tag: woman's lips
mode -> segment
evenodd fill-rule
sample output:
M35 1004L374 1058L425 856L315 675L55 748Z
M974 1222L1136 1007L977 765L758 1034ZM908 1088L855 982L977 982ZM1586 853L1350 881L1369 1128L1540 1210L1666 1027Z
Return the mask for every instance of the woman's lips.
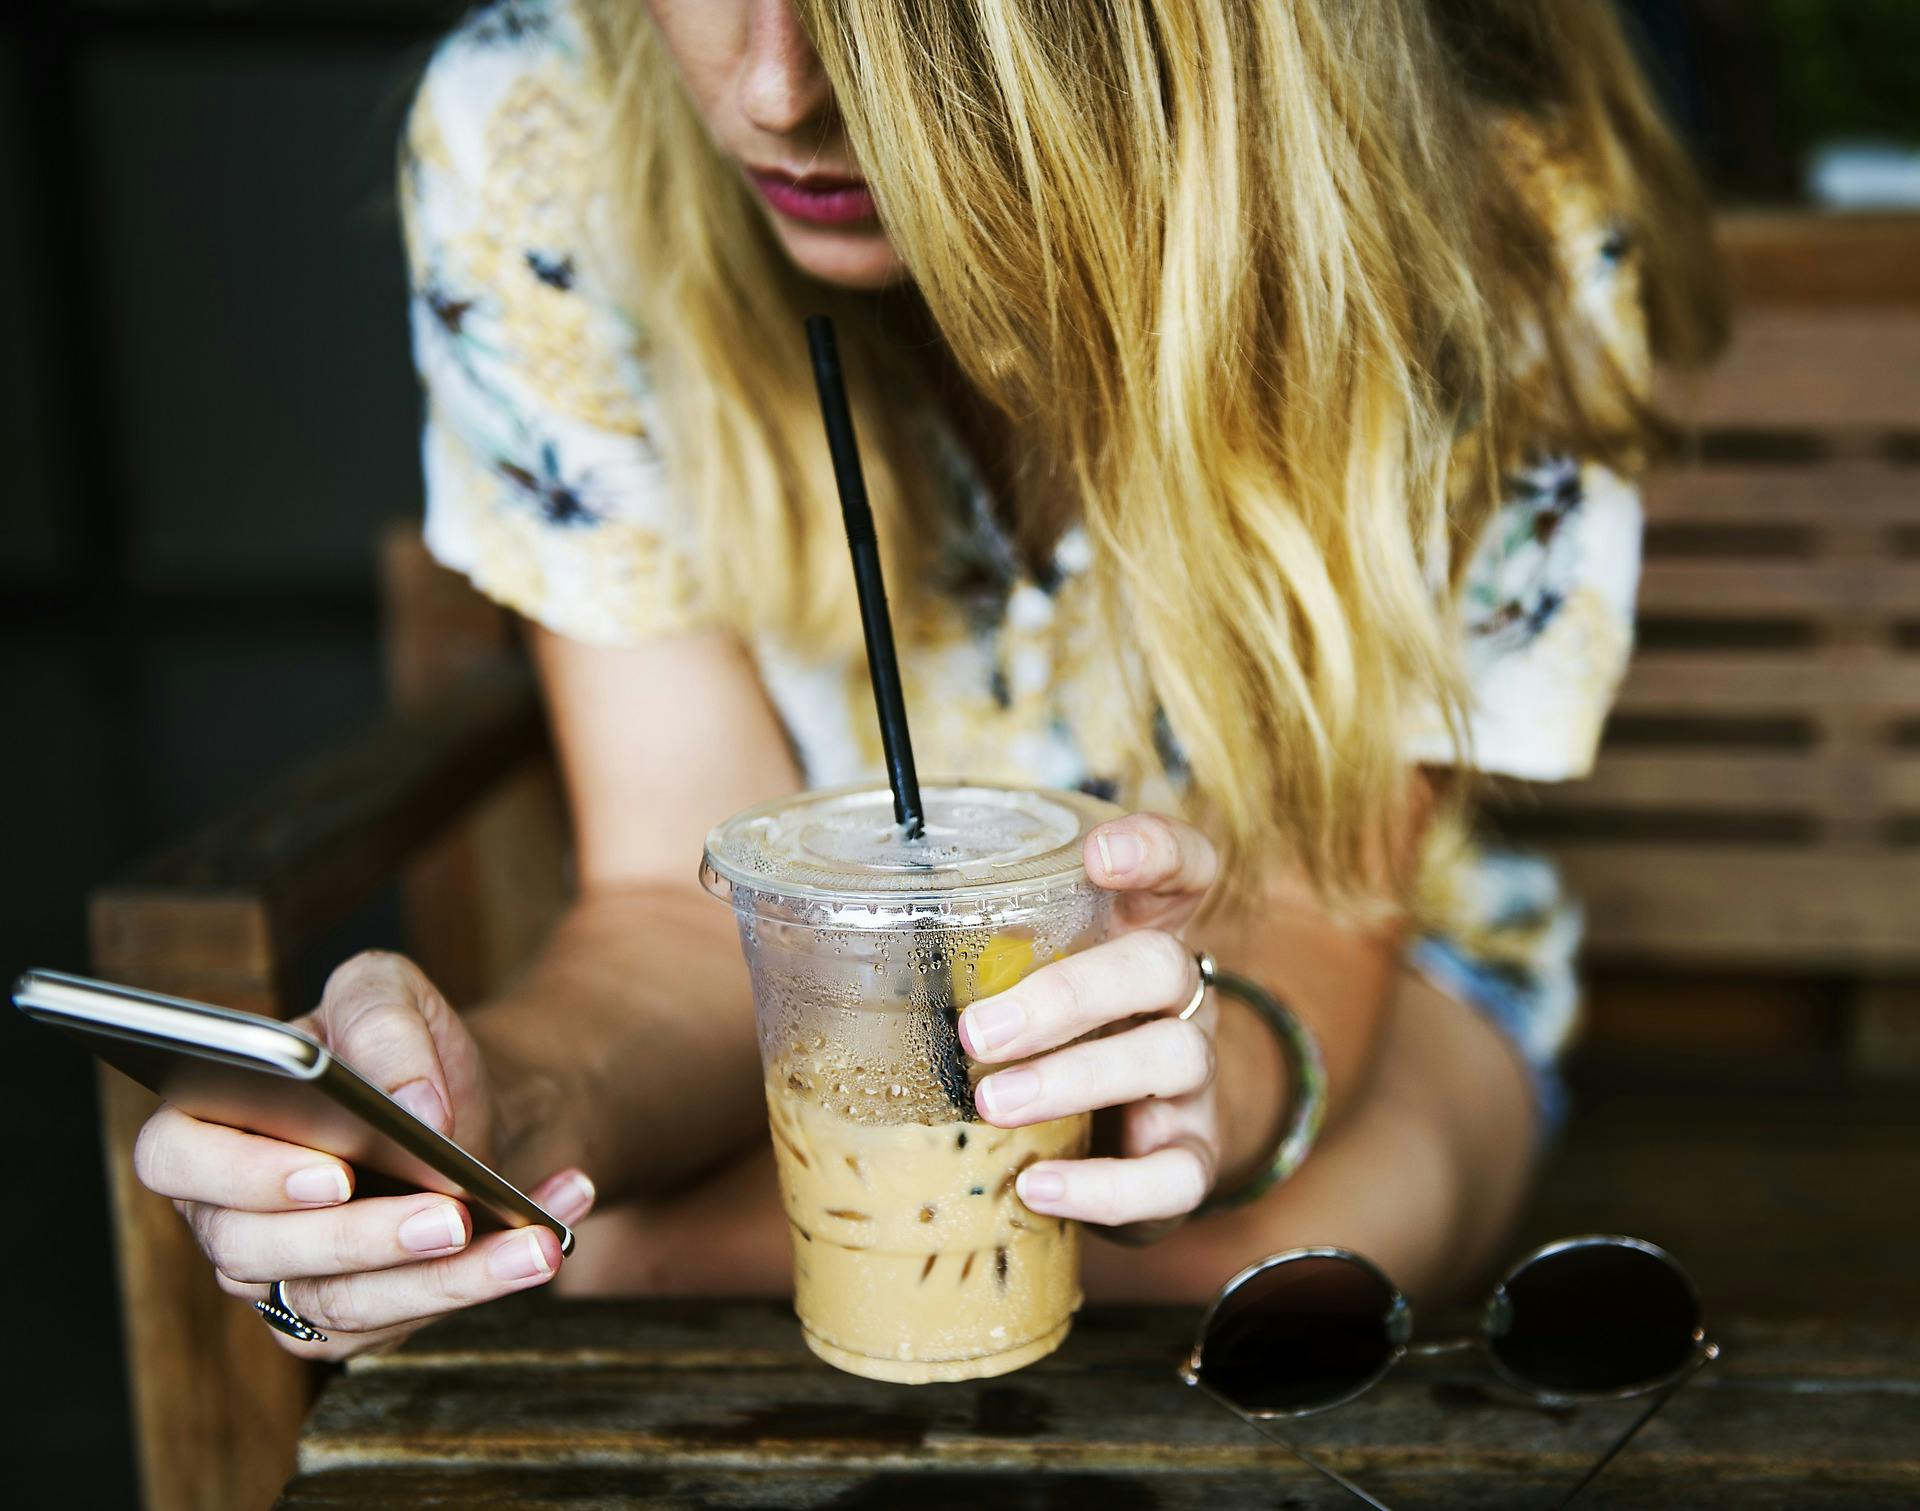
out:
M776 211L795 220L814 225L851 225L876 219L874 196L861 179L823 175L797 176L776 170L749 168L749 176L763 196Z

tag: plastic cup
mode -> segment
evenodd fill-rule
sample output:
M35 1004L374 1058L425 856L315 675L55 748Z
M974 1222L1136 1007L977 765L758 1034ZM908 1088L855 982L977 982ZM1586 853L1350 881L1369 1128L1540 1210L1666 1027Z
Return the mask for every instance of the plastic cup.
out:
M706 888L734 905L753 987L771 1130L793 1250L796 1309L813 1352L857 1375L909 1384L1005 1374L1059 1346L1081 1301L1078 1224L1029 1211L1014 1191L1017 1174L1034 1161L1084 1155L1090 1121L1083 1115L1007 1131L977 1120L972 1089L983 1072L959 1048L956 1019L973 1000L1003 990L1037 967L1105 938L1112 898L1088 881L1080 857L1085 834L1120 810L1083 794L939 784L923 788L927 834L913 842L899 836L888 788L860 787L810 793L752 807L711 832L701 875Z

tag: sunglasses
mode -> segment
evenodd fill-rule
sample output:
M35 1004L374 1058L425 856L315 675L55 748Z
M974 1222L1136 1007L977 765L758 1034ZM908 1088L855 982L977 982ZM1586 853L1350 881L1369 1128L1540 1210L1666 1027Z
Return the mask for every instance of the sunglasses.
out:
M1680 1387L1720 1351L1704 1338L1697 1290L1676 1260L1659 1246L1626 1236L1596 1235L1559 1240L1528 1253L1508 1270L1484 1305L1477 1335L1436 1343L1412 1343L1413 1312L1407 1299L1372 1262L1351 1251L1327 1246L1278 1253L1238 1273L1221 1291L1204 1318L1181 1376L1370 1507L1391 1509L1289 1440L1272 1424L1329 1410L1362 1396L1404 1359L1480 1353L1494 1375L1538 1404L1556 1407L1651 1396L1649 1404L1559 1503L1564 1507L1585 1489Z

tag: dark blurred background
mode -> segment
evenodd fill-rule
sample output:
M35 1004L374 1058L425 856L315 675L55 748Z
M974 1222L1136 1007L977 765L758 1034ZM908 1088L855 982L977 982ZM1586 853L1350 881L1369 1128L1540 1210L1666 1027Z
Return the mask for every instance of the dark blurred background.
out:
M410 84L459 6L408 0L13 1L0 23L0 679L13 733L0 757L6 864L0 872L0 969L86 966L85 891L278 767L374 714L382 702L372 551L382 524L417 513L416 415L391 167ZM15 1388L0 1426L0 1495L15 1505L111 1506L135 1500L90 1064L26 1031L0 1012L0 1158L7 1172L3 1272ZM1804 197L1809 150L1836 139L1920 143L1920 4L1899 0L1636 0L1655 71L1723 202L1766 205ZM384 942L385 914L363 920L351 943Z

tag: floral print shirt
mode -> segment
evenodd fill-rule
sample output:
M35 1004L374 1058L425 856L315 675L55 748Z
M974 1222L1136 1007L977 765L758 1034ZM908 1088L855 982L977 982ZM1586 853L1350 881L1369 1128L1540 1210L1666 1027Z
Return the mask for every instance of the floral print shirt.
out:
M692 529L649 440L656 429L640 335L621 312L595 256L611 195L595 145L602 102L571 0L500 0L473 13L437 50L411 111L401 169L416 362L425 388L426 542L434 555L498 601L568 637L611 646L713 626L691 569ZM947 585L900 646L921 768L1048 786L1080 786L1140 806L1177 806L1178 792L1122 790L1117 775L1134 743L1093 596L1086 536L1067 531L1049 562L1031 568L999 530L987 491L956 439L932 416L926 418L936 484L950 495ZM1459 598L1470 668L1472 757L1479 769L1540 781L1584 774L1629 651L1642 515L1630 482L1580 458L1550 457L1523 472L1477 546ZM1578 913L1546 863L1469 844L1446 863L1437 931L1417 943L1410 959L1441 985L1492 1013L1535 1067L1548 1067L1573 1028ZM759 673L813 784L874 776L883 766L862 663L763 642L752 645ZM1634 272L1598 205L1562 163L1522 140L1514 164L1554 225L1570 289L1615 358L1640 371L1646 360ZM1447 763L1453 751L1438 727L1410 733L1409 759Z

